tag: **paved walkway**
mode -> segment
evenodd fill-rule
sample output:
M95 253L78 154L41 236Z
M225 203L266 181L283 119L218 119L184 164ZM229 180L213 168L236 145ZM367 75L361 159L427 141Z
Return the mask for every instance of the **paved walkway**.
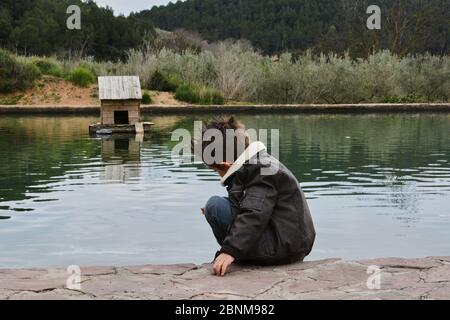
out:
M163 266L153 265L122 267L82 267L80 288L67 289L67 280L69 276L66 269L8 269L0 270L0 299L450 299L450 257L430 257L420 259L412 259L390 258L354 261L335 259L307 262L277 267L245 267L235 266L227 276L223 278L212 276L210 264L199 266L189 264Z

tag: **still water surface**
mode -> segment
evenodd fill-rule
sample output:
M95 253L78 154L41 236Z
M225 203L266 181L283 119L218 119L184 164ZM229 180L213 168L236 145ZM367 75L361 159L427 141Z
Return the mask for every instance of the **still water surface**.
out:
M200 164L186 165L171 157L171 149L175 143L170 141L171 131L179 127L192 130L194 121L208 116L149 116L145 119L156 123L153 131L141 140L128 136L112 139L90 138L86 131L89 124L98 120L94 117L29 117L1 115L0 124L0 268L81 265L124 265L154 263L209 262L218 247L199 209L211 195L226 195L217 176ZM240 117L250 128L280 129L280 158L297 176L308 198L317 231L317 241L309 259L340 257L352 259L391 256L413 257L450 254L450 115L446 114L402 115L269 115Z

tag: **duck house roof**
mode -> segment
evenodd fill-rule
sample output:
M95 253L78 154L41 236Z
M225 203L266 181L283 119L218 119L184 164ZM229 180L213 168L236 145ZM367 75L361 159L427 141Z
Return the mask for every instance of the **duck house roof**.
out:
M142 100L142 95L139 77L137 76L104 76L98 77L99 89L99 96L100 100Z

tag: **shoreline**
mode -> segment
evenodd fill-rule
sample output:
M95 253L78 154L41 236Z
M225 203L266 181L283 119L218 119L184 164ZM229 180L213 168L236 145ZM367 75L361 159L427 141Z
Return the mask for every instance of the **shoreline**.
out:
M282 266L258 267L233 265L229 273L224 278L211 275L211 264L196 265L192 264L131 266L121 267L106 266L90 267L81 267L80 287L69 289L66 286L69 273L63 268L0 269L0 299L48 299L53 300L72 299L165 299L186 300L209 299L265 299L325 299L330 300L353 299L359 300L400 299L414 300L433 299L450 299L450 256L409 259L397 258L384 258L349 261L337 258L314 261L309 261ZM370 280L378 276L379 282Z
M450 103L422 103L400 104L305 104L285 105L275 104L253 105L141 105L141 112L144 114L187 114L210 113L278 113L361 113L410 113L433 112L443 112L450 113ZM87 114L100 115L100 105L61 105L57 106L41 105L0 105L0 114Z

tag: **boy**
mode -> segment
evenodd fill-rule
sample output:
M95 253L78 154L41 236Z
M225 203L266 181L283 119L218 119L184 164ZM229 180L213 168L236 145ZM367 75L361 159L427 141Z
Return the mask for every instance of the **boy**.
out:
M243 125L232 117L228 119L215 119L203 125L201 143L194 142L193 148L201 152L203 161L221 176L221 182L228 190L228 198L215 196L209 199L202 211L211 227L215 237L221 248L214 261L213 270L216 275L224 276L232 262L261 265L285 264L303 260L311 251L315 237L314 226L305 197L294 175L276 159L267 153L264 144L257 142L251 143ZM211 137L204 139L208 132L222 133L223 143L218 144L223 150L211 148L214 141ZM213 160L206 161L207 151L211 152ZM245 147L245 152L238 152L240 143ZM235 136L229 136L230 130Z

